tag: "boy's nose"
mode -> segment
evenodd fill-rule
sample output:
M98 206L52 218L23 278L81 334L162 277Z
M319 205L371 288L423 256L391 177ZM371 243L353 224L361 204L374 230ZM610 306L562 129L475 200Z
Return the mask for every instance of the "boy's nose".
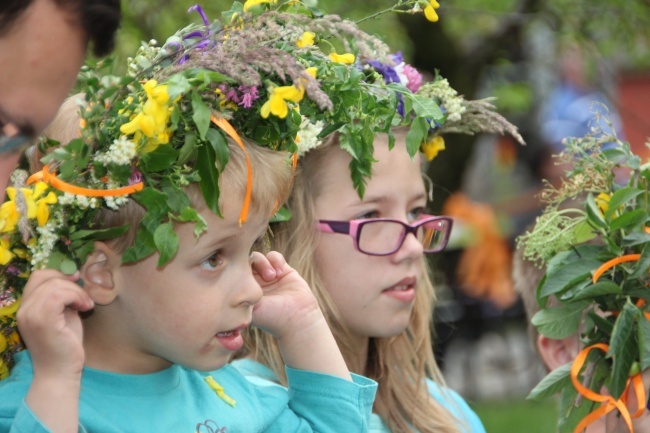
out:
M261 300L263 293L262 289L254 277L251 269L249 268L247 273L244 273L240 281L239 289L235 297L235 305L247 305L252 306L256 304Z

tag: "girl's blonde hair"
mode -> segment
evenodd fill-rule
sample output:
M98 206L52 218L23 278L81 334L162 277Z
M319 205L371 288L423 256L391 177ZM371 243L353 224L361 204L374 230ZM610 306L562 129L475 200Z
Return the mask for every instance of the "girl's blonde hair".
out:
M392 432L405 432L415 430L424 433L457 433L461 431L458 420L436 400L430 396L425 379L430 378L439 384L444 395L444 382L434 359L431 335L432 312L435 300L435 292L426 267L416 289L416 299L408 327L400 335L390 338L371 338L366 365L360 365L350 333L322 281L317 264L314 259L318 233L314 225L316 218L314 204L321 192L322 172L329 150L339 144L334 136L318 148L307 153L300 162L300 171L294 181L294 187L287 206L293 215L289 221L272 225L271 247L283 253L288 262L302 275L316 295L350 370L360 372L378 382L379 386L373 409L386 423ZM246 341L246 353L271 368L282 383L287 385L283 362L275 340L259 330L252 330Z
M292 173L289 153L277 151L259 146L250 141L243 139L253 172L252 192L250 206L250 215L259 215L270 216L287 198L290 188ZM129 224L129 230L122 236L109 242L120 253L134 243L138 226L147 210L130 197L128 202L117 210L101 207L93 219L93 225L106 228L117 227ZM84 100L83 93L67 98L54 119L41 136L64 144L80 136L79 102ZM228 139L230 158L219 178L219 189L223 192L227 190L244 197L247 179L247 166L244 151L233 140ZM198 184L191 184L184 188L194 208L200 210L207 208ZM40 160L43 155L39 153L37 146L33 146L29 151L28 156L31 172L39 171L43 166ZM220 210L239 211L232 209L232 203L224 203L222 198L219 204Z

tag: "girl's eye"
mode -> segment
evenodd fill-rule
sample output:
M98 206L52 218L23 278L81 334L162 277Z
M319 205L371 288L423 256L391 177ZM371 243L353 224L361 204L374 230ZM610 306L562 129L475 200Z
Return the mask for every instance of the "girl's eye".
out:
M356 217L355 219L366 219L379 218L380 216L379 212L374 210L373 211L369 211L363 214Z
M418 220L422 215L426 213L426 211L424 207L417 207L408 212L408 220L412 222Z
M207 270L214 270L220 266L223 262L223 260L221 256L221 251L216 251L216 252L212 254L212 255L202 262L200 266L204 269Z

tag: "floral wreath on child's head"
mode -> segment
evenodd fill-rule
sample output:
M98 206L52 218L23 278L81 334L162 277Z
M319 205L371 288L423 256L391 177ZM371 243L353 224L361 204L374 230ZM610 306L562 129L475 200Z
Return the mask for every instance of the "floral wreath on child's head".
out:
M15 314L25 282L33 270L50 267L72 275L93 249L93 241L120 237L129 227L106 228L94 227L91 221L99 208L119 209L131 197L146 209L133 244L123 252L123 262L133 262L158 252L160 267L173 258L179 245L173 222L194 222L197 237L205 230L205 223L191 204L182 187L197 182L209 209L219 216L219 176L229 159L228 136L245 149L239 134L265 147L290 152L294 159L320 145L328 134L338 130L340 145L352 155L351 176L360 196L371 173L374 135L383 132L394 142L391 127L408 124L407 151L414 156L421 147L431 160L444 146L440 133L509 132L520 138L514 127L496 113L489 101L464 101L441 76L423 84L421 75L398 55L391 55L383 41L360 30L353 22L306 7L298 1L250 0L243 4L237 2L217 20L211 23L198 5L189 9L199 13L203 22L183 28L159 47L155 41L143 45L129 62L126 76L103 75L102 70L111 64L110 59L83 67L80 74L86 101L80 101L81 136L64 145L47 140L40 144L46 167L28 179L24 172L16 171L7 201L0 206L0 375L6 377L13 353L22 347L15 329ZM437 21L436 1L403 1L388 10L407 12L424 11L428 19ZM249 165L246 195L239 219L242 225L247 217L252 175Z
M547 206L533 228L518 238L518 244L527 260L545 265L545 274L535 293L541 310L530 319L541 334L552 339L563 339L578 334L582 348L576 359L548 374L530 394L529 399L541 399L561 392L559 433L581 432L592 422L612 411L618 411L632 433L632 419L645 413L648 400L640 372L650 368L650 320L648 278L650 266L650 198L648 194L650 179L650 165L632 152L630 144L619 140L607 116L594 109L594 126L589 134L583 137L571 137L564 140L565 150L556 157L570 168L560 186L548 185L541 195ZM627 406L628 392L635 392L638 405L632 409ZM551 297L558 302L547 303Z

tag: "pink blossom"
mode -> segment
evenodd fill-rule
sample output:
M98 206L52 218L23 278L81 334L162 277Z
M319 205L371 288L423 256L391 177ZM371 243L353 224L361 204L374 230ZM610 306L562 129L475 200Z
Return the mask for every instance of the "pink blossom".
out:
M403 74L408 78L408 83L406 86L410 91L414 93L421 87L422 83L422 75L415 68L410 65L406 64L403 68Z
M246 108L251 108L254 101L258 99L259 97L258 91L256 86L246 86L242 85L238 87L238 91L242 92L242 100L237 104Z

